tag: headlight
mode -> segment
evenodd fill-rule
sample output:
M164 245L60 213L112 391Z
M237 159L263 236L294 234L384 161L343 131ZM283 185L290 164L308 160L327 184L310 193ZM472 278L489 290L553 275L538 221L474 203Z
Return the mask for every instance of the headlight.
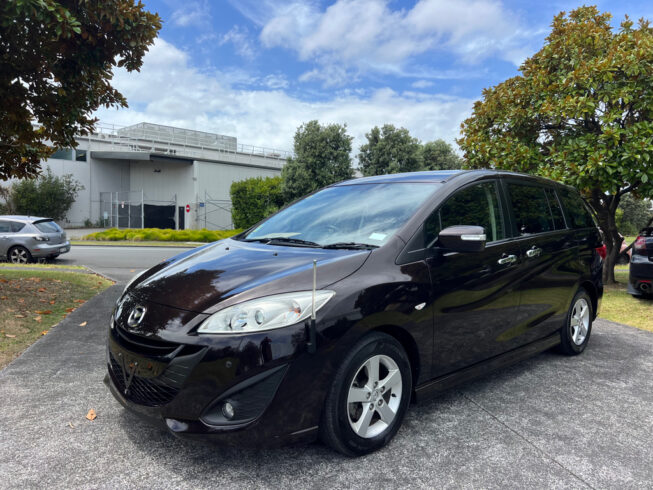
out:
M217 312L204 321L198 329L198 333L217 333L254 332L284 327L303 321L311 315L312 290L268 296L234 305ZM335 295L335 291L321 290L315 292L315 312L322 307Z

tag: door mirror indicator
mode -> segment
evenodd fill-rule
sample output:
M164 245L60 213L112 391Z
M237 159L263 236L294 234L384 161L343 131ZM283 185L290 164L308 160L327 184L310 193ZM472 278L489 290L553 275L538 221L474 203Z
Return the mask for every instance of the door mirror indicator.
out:
M484 228L479 226L452 226L446 228L439 233L437 244L441 247L452 251L461 252L481 252L485 249L486 237Z

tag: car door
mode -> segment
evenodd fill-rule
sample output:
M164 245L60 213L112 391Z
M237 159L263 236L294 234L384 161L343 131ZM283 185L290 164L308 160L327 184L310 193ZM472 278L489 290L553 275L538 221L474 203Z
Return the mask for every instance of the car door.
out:
M513 338L506 338L506 342L514 347L543 338L561 327L570 297L578 280L577 265L577 248L572 231L567 229L560 204L553 189L537 182L512 179L505 179L504 184L514 227L513 231L519 244L522 261L520 312L521 321Z
M10 238L12 234L11 229L11 225L9 221L5 220L0 220L0 257L6 257L7 252L11 242Z
M446 200L444 204L434 211L424 224L426 242L432 249L431 257L427 258L433 286L434 340L433 375L437 376L445 374L497 355L507 350L501 338L505 331L514 327L519 320L520 246L509 237L509 223L506 210L500 196L501 191L497 180L486 180L462 188ZM484 227L487 237L486 249L481 252L457 253L438 248L436 235L445 228L456 225L472 225Z

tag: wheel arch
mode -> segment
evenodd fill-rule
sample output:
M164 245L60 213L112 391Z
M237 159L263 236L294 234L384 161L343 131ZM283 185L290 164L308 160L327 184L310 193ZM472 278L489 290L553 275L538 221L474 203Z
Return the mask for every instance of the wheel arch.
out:
M598 292L595 285L590 281L584 281L578 286L585 290L589 295L592 302L592 310L593 316L592 320L596 319L598 308Z

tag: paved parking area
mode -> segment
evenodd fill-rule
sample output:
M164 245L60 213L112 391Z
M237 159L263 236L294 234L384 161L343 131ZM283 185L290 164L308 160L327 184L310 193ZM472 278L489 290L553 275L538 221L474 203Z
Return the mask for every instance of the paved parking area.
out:
M582 356L571 359L548 352L450 392L424 405L412 406L402 429L386 449L359 459L346 459L318 444L274 450L240 450L178 440L125 412L103 386L106 320L121 287L115 286L85 304L0 373L0 487L99 488L289 488L404 488L427 487L468 488L653 488L653 334L605 321L597 321L589 348ZM91 422L84 418L89 408L95 408L98 418Z

